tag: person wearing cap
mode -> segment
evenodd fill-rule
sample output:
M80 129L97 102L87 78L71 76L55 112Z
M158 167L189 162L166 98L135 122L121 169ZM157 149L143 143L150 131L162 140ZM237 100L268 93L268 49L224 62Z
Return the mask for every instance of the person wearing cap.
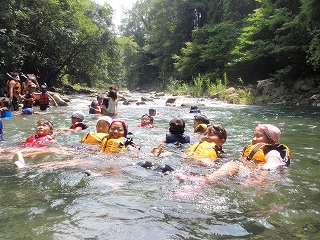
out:
M112 120L110 117L106 116L103 116L98 118L96 126L96 131L94 132L89 132L85 134L82 138L80 142L82 143L91 144L101 144L102 140L109 137L109 128L111 124Z
M210 122L210 121L205 115L201 114L195 114L194 117L194 122L193 126L194 130L194 133L204 133L207 128L207 126Z
M102 140L102 141L100 145L100 149L104 152L108 153L113 152L131 150L135 150L137 149L134 143L131 138L127 138L128 130L128 126L125 121L118 119L114 119L111 123L109 129L109 137Z
M16 72L12 72L14 73L7 73L7 76L11 77L9 78L11 79L7 81L6 88L7 88L9 101L12 106L14 111L18 111L19 109L19 102L21 99L21 94L22 90L21 87L19 74Z
M83 112L81 111L74 111L71 117L72 126L71 124L70 128L58 128L57 131L58 132L72 131L83 130L87 129L88 127L87 125L83 123L85 117Z
M46 84L42 84L40 88L41 92L39 93L35 93L36 96L39 96L39 106L41 111L44 111L48 109L50 105L50 100L54 103L55 107L58 107L58 105L56 101L53 97L48 91L47 85Z
M273 125L269 124L258 124L255 129L251 145L246 146L243 151L241 159L241 162L236 162L232 161L225 164L220 168L218 170L207 176L202 177L188 176L179 174L177 177L183 179L194 181L199 181L204 183L213 181L221 177L232 177L239 173L243 172L245 173L240 175L248 175L248 172L252 173L258 170L270 170L290 165L290 151L288 147L283 144L279 144L280 136L280 129ZM259 182L262 180L258 178Z

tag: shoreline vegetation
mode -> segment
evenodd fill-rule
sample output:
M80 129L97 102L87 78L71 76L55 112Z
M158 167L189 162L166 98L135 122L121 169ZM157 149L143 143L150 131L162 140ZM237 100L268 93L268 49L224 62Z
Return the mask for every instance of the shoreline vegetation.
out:
M146 85L142 87L128 88L129 91L135 91L145 93L150 92L162 92L175 95L183 95L201 98L209 98L233 104L258 105L279 105L302 106L320 107L320 78L301 80L297 82L289 89L273 78L257 81L257 85L245 85L241 78L238 79L239 84L233 85L230 84L226 75L225 74L223 79L217 79L215 83L213 83L201 77L201 75L193 79L193 84L189 84L178 80L171 80L169 84L165 86L157 85ZM61 88L55 90L64 94L69 94L74 93L91 94L100 93L102 88L90 88L77 84L75 85L65 85ZM122 90L126 90L126 88L122 88Z

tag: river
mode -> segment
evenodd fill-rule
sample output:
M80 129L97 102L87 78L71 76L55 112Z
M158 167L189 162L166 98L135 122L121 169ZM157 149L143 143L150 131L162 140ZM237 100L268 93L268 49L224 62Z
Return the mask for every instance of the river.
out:
M0 159L0 239L237 239L320 239L319 168L320 153L318 148L320 141L319 108L307 108L288 106L259 106L233 105L206 99L195 99L178 96L175 106L165 106L166 99L173 96L164 96L142 105L133 104L126 106L119 103L119 118L126 120L134 140L141 148L139 156L131 154L111 155L82 150L76 150L70 155L58 153L26 158L28 165L52 161L65 162L75 159L83 160L83 164L22 169L15 168L10 160ZM214 168L194 166L182 161L180 154L184 149L167 146L165 150L177 153L172 156L153 157L148 154L151 148L156 146L163 140L171 119L175 117L182 117L186 123L186 132L195 141L199 138L192 133L193 115L189 113L189 108L180 106L186 103L197 104L203 113L209 117L211 121L222 124L228 132L228 138L223 147L230 160L239 158L243 147L250 143L254 127L259 123L269 123L278 126L282 132L280 141L291 148L291 166L280 173L270 173L268 181L261 184L242 184L246 181L240 177L218 181L212 184L201 185L191 182L178 180L170 174L164 175L137 166L137 162L147 160L157 164L168 164L174 168L202 175L210 173ZM88 114L88 106L94 98L87 96L70 96L71 103L67 107L51 108L48 112L27 116L23 115L15 116L11 119L3 119L5 141L0 143L1 148L18 148L18 143L25 140L29 135L34 134L37 120L44 118L53 122L54 127L70 127L72 111L83 110L86 114L85 122L89 125L88 131L94 131L97 116ZM57 145L70 147L78 143L86 131L79 131L56 134ZM150 108L154 108L158 111L154 121L155 128L148 130L140 130L135 127L140 123L140 118ZM140 99L142 94L132 92L132 98ZM83 172L88 169L94 174L89 177Z

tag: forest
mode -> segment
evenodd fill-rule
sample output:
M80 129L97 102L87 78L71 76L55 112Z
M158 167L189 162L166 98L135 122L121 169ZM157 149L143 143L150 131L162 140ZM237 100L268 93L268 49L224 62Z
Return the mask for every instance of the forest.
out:
M112 21L114 9L108 4L100 5L88 0L2 0L0 4L3 11L0 17L0 41L1 95L5 94L6 73L12 71L35 74L41 83L46 82L49 86L78 85L107 90L109 84L116 83L123 88L141 88L145 86L153 86L164 91L167 86L187 84L191 85L200 80L200 84L204 89L219 79L228 78L228 84L252 84L261 79L274 78L284 86L291 86L296 80L319 76L320 69L320 2L316 0L139 0L125 11L121 25L117 28L113 25Z

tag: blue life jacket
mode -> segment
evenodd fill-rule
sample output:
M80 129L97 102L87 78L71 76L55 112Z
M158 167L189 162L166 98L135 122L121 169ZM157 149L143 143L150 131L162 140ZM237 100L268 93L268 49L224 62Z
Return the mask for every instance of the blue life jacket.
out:
M166 134L166 143L171 143L180 142L181 144L186 143L190 143L190 136L183 134L176 134L168 133L170 134Z

